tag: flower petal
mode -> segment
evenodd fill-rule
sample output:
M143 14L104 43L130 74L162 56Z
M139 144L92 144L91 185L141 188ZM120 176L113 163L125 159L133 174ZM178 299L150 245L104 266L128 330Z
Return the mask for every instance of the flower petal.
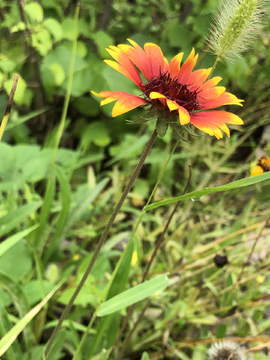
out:
M262 167L258 165L254 167L250 175L251 177L254 176L262 174L264 171Z
M163 98L167 99L165 95L164 97L164 95L157 92L151 92L149 95L150 98L153 99L158 99L162 98L165 99Z
M147 56L143 49L134 41L130 39L128 39L132 46L125 44L118 45L118 46L129 58L137 67L142 73L148 81L150 80L151 76L151 67Z
M109 54L117 61L117 63L111 60L105 60L103 61L116 70L124 75L132 81L139 87L142 82L141 78L137 70L129 58L120 48L113 46L108 46L110 47L106 49Z
M144 45L144 49L147 55L147 57L149 61L151 69L151 76L159 76L160 72L164 73L169 71L169 65L167 60L164 56L162 51L160 47L155 44L151 43L147 43Z
M224 93L226 89L225 87L217 86L216 87L208 89L204 91L198 93L198 96L200 105L210 101L211 100L217 99L219 97Z
M204 84L200 85L200 87L199 88L201 92L212 88L218 84L222 79L221 77L214 77L211 79L207 80Z
M194 48L193 48L190 54L180 69L178 76L178 82L183 84L187 84L187 81L196 63L198 58L198 53L195 57L195 52Z
M240 103L244 101L244 100L239 99L234 95L230 93L225 92L222 94L217 98L216 99L205 102L202 106L199 107L202 109L210 109L225 105L235 105L244 106Z
M177 77L178 77L179 71L180 71L180 67L183 56L184 52L177 54L171 61L169 65L170 78L171 77L173 79Z
M207 111L196 113L191 116L190 123L196 127L212 136L215 135L218 139L221 138L219 129L223 130L228 136L230 135L229 130L225 123L231 124L235 124L240 125L244 123L237 115L224 111L214 110L212 111Z
M190 115L188 111L183 107L179 105L174 101L170 100L167 100L167 105L170 110L171 111L178 110L180 124L183 125L185 125L189 123L190 121Z
M112 116L115 117L119 115L123 114L146 103L146 101L145 100L133 95L124 92L118 91L111 92L109 91L103 91L99 93L99 94L93 91L91 91L94 95L105 98L108 98L106 99L101 101L101 106L110 103L110 102L118 100L114 106L112 112Z
M210 69L205 69L197 70L191 73L187 81L187 84L190 88L190 86L194 87L195 86L200 86L208 77L212 69L213 68L208 68Z

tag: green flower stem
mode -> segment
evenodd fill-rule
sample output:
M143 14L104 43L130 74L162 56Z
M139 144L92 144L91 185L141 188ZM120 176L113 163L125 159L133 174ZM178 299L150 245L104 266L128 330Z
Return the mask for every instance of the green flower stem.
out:
M217 64L220 60L220 59L221 58L217 57L213 66L212 67L210 74L208 76L207 80L209 80L213 73L215 69Z
M4 116L1 123L0 130L0 141L1 141L7 124L12 106L15 93L16 90L19 77L19 75L15 74L8 102Z
M149 205L162 177L166 169L169 162L170 162L171 158L175 151L180 141L180 139L178 139L165 164L161 170L158 177L157 181L151 193L147 202L146 206ZM131 305L133 306L130 306L129 310L122 326L119 332L118 336L112 349L108 357L109 359L113 354L113 353L121 338L127 324L133 311L135 305ZM142 211L133 230L128 243L130 243L133 239L140 224L146 212L143 209ZM144 274L143 278L141 282L142 283L144 282L150 267L151 266L149 266ZM153 259L153 255L150 261L150 265L151 265ZM109 286L106 292L106 294L107 294L109 290ZM176 210L176 208L173 213L173 215ZM113 275L112 278L113 280Z
M45 354L47 355L61 327L63 322L66 318L69 313L76 298L82 288L92 269L95 263L101 249L107 237L116 217L120 210L140 171L157 137L157 133L155 129L142 154L140 159L127 185L106 226L103 233L100 238L90 262L81 280L73 294L69 302L65 308L53 333L47 345L45 350Z

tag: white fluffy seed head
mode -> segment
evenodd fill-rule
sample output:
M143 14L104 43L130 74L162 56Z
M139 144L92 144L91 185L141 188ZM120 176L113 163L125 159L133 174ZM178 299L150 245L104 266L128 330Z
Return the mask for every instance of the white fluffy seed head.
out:
M238 344L231 341L221 341L223 342L216 343L212 345L208 352L208 354L209 360L245 360L245 358L244 354L240 348L239 348Z
M264 10L265 0L223 0L223 2L219 9L218 13L214 20L208 42L210 50L213 54L215 54L220 61L236 56L240 56L240 53L248 49L250 45L262 28L263 26L262 20L265 9Z

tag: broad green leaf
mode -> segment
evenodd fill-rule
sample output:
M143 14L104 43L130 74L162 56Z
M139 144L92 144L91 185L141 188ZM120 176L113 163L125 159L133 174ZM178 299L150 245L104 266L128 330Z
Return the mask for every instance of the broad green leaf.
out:
M66 76L64 71L61 65L57 63L53 63L53 64L48 65L49 70L50 70L54 77L54 82L53 86L57 86L57 87L61 85L65 79Z
M31 310L12 328L0 341L0 356L2 356L7 350L26 326L43 307L50 299L54 294L61 286L64 282L66 280L61 280L53 290L37 305Z
M39 226L37 223L36 225L17 233L11 236L5 240L1 243L0 244L0 257L13 246L18 242L21 240L34 230Z
M0 271L1 271L9 275L13 278L18 281L22 280L32 269L32 260L28 250L26 246L23 242L19 241L14 245L7 250L0 258Z
M150 296L156 292L165 288L169 284L169 280L165 274L145 282L134 287L116 296L102 304L99 309L97 313L98 316L102 316L114 313L115 312L142 300Z
M24 10L31 20L35 21L40 22L43 20L43 9L41 5L39 3L35 2L30 2L32 3L29 3L24 6Z
M114 41L112 37L104 31L100 30L101 31L97 31L94 35L93 33L92 37L98 48L101 57L106 58L108 57L107 51L104 49L106 48L114 43Z
M270 179L270 172L267 172L260 175L255 176L246 178L232 182L222 186L216 187L205 188L201 190L195 191L173 198L164 200L145 206L144 211L149 211L158 208L158 207L174 203L180 201L192 198L196 198L207 194L223 191L226 191L235 189L256 184L257 183Z
M52 284L45 280L41 280L44 283L42 284L43 288L41 288L40 280L32 280L30 282L23 284L22 288L23 288L25 294L27 299L30 306L33 306L44 298L45 294L46 295L52 290L54 286ZM43 297L43 291L44 289L45 293Z
M53 37L54 37L55 41L60 41L62 40L63 32L61 24L55 19L53 18L47 18L44 22L45 27L46 27Z
M32 214L41 206L41 202L32 202L30 203L22 206L15 210L0 218L0 236L3 236L9 233L21 223L24 221ZM1 249L1 245L0 243L0 247Z

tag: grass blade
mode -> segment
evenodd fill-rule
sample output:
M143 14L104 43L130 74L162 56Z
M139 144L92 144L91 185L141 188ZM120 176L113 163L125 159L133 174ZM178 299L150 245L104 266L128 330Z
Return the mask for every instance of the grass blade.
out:
M201 190L195 191L173 198L160 201L149 205L144 207L144 211L149 211L158 208L158 207L174 203L180 201L188 199L193 198L212 193L231 190L256 184L257 183L270 179L270 172L267 172L260 175L255 176L246 178L232 182L222 186L216 187L205 188Z
M30 308L26 295L21 286L17 281L7 274L1 271L0 272L0 286L4 288L10 295L15 306L19 314L20 318L22 318L29 312ZM28 324L24 329L23 334L27 350L30 349L35 341L35 339L32 327Z
M12 323L9 321L8 314L0 298L0 337L3 337L12 327ZM17 339L7 351L7 356L8 360L21 360L23 359L21 350L18 342Z
M32 202L30 203L22 206L15 210L10 212L6 215L0 218L0 237L4 236L4 235L9 233L14 229L21 223L41 206L41 202Z
M36 224L36 225L17 233L11 236L0 244L0 256L1 256L13 246L18 242L22 240L25 237L39 226L39 224Z
M61 286L64 283L65 279L60 281L57 285L42 301L31 310L12 328L0 341L0 356L2 356L7 350L15 340L18 336L34 317L43 307L55 293Z

